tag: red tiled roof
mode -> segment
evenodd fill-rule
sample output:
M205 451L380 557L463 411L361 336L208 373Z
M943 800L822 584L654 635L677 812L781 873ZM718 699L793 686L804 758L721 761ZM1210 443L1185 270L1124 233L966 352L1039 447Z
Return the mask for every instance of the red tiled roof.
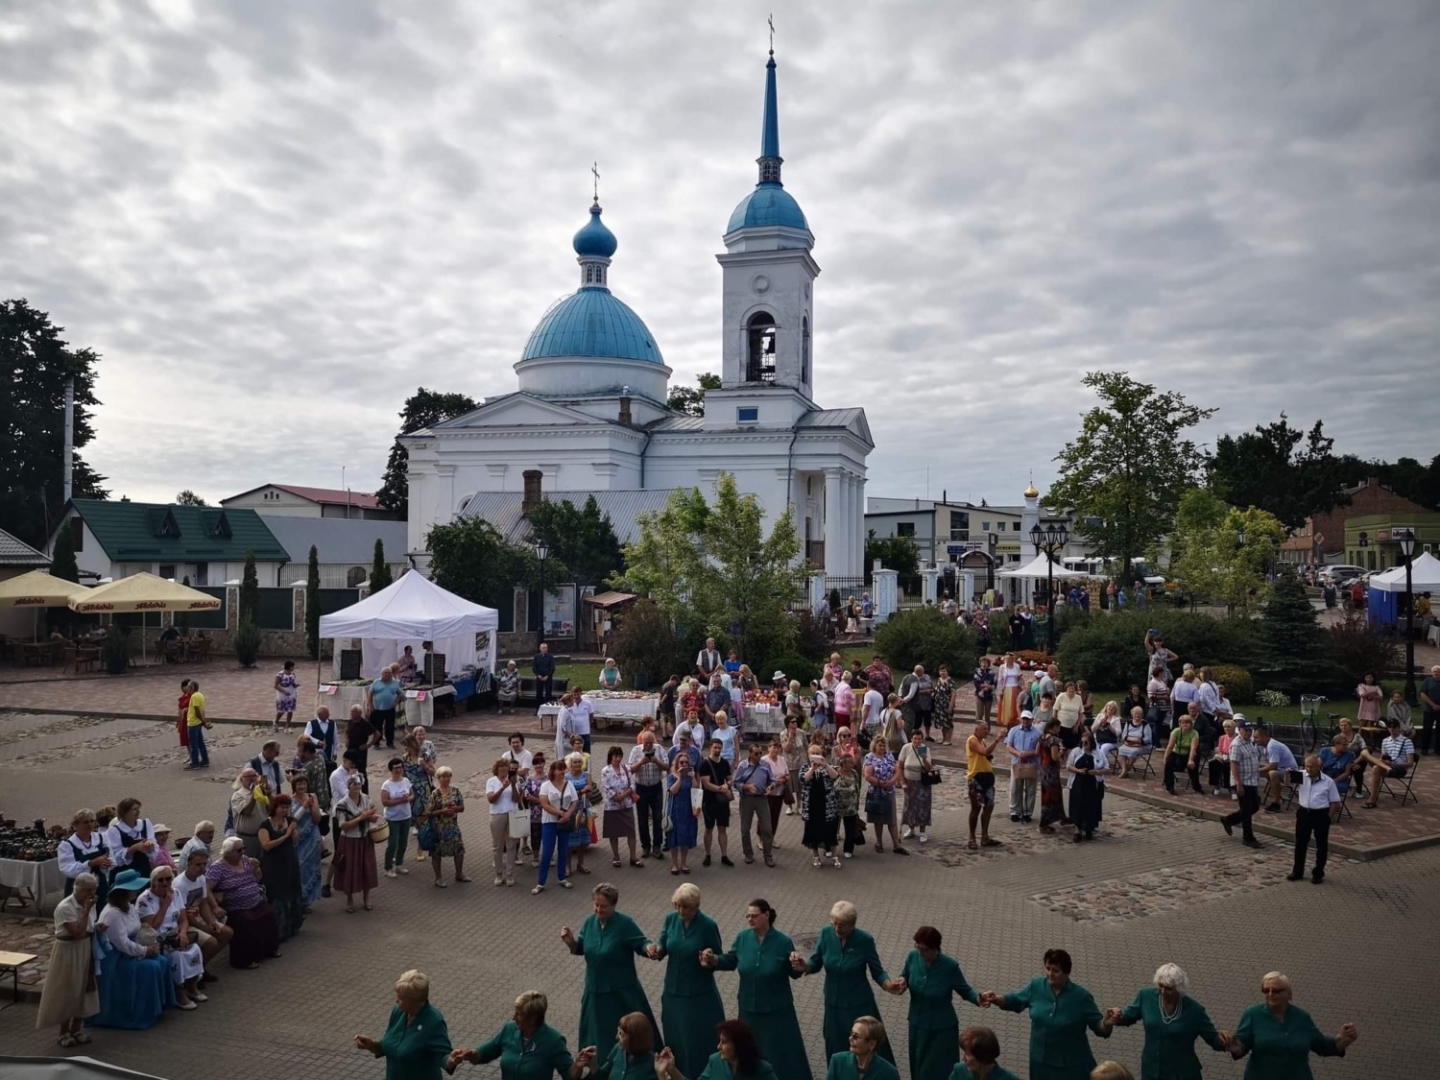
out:
M379 504L376 495L353 491L347 492L343 490L278 484L272 484L271 486L288 492L299 497L323 504L351 505L358 508L379 509Z

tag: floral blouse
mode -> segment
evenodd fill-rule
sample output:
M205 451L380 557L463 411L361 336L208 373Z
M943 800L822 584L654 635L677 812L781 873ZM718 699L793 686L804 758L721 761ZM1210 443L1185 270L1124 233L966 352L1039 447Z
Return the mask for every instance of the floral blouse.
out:
M834 792L838 814L842 817L849 817L859 815L860 775L853 771L849 775L842 773L834 780Z

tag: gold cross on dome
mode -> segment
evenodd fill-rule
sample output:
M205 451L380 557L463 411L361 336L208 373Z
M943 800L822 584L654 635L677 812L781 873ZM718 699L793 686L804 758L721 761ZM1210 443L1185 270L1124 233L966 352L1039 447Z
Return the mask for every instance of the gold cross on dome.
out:
M775 27L774 26L773 13L769 15L767 20L769 28L769 50L771 55L773 55L773 48Z
M598 203L598 181L599 177L598 166L598 162L592 162L593 191L594 202Z

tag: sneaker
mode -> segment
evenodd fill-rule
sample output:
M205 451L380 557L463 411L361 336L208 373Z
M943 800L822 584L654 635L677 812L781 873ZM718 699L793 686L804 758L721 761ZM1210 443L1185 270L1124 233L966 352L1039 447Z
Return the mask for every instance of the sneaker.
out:
M393 879L398 876L394 869L387 869L385 872L385 877L388 878Z
M907 825L902 825L901 834L901 839L908 839L913 835L911 827Z
M1238 802L1238 793L1232 791L1230 795L1230 800Z
M497 887L501 887L505 884L505 880L503 876L495 876L492 884Z
M785 809L785 816L793 816L795 812L793 808L787 806Z
M918 834L919 843L926 844L928 841L928 833L922 832Z
M396 867L397 873L401 875L408 875L410 872L410 870L402 865Z
M844 859L853 859L853 852L844 852Z

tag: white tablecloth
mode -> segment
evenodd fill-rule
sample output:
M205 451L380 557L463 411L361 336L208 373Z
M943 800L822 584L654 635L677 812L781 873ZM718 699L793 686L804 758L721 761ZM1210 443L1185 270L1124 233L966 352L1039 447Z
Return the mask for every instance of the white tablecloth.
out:
M586 693L585 698L592 705L594 718L598 721L610 719L622 720L655 718L658 701L658 694L640 698L599 698ZM552 702L541 706L536 710L543 726L547 721L552 727L561 708L558 702Z
M1428 632L1428 640L1430 644L1440 647L1440 623L1431 626Z
M330 709L331 717L343 726L348 720L352 706L364 707L367 686L328 684L321 684L316 695L316 707L323 705ZM411 726L434 726L434 698L450 696L456 692L449 684L426 690L406 689L404 696L403 714L405 723ZM401 717L397 711L397 724Z
M772 705L758 703L745 707L741 733L777 734L784 731L785 708L781 705Z
M33 897L38 911L40 902L47 894L62 892L64 885L64 878L59 868L58 859L51 859L40 862L0 859L0 885L12 889L27 889Z

